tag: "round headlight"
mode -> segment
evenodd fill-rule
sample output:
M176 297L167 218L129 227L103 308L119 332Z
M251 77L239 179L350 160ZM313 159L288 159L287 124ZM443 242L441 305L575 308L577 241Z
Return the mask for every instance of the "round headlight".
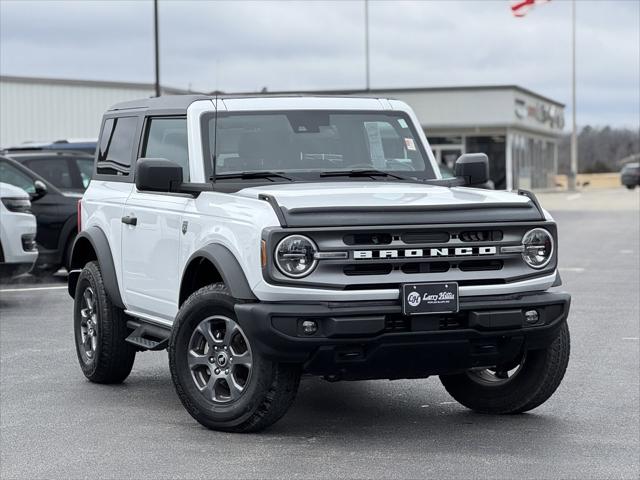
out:
M276 248L275 255L275 261L278 268L282 273L290 277L295 278L303 277L311 273L317 264L317 259L314 257L318 250L314 242L310 239L301 235L291 235L280 241Z
M541 228L537 228L527 232L524 236L522 242L524 249L522 255L524 260L530 267L538 269L545 267L550 261L552 257L554 249L554 244L552 235L546 230Z

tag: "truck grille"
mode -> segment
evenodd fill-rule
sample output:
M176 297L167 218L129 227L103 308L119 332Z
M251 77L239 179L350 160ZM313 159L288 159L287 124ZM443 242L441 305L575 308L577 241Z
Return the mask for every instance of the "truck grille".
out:
M311 274L297 281L284 276L273 266L268 269L269 282L306 285L323 288L354 289L396 288L404 283L455 281L462 285L500 284L533 276L547 274L555 269L557 250L552 260L544 270L535 270L529 267L518 252L502 252L501 247L521 245L522 238L527 231L536 227L546 228L556 237L556 226L551 222L508 222L489 226L472 224L394 227L351 227L345 230L315 229L296 229L295 232L312 238L321 252L346 252L345 258L322 259ZM287 229L277 230L269 234L269 244L274 245L284 236L293 233Z

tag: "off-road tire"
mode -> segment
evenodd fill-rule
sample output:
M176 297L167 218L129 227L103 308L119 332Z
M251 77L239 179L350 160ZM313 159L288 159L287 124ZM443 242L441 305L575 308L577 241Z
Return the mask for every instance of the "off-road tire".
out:
M112 384L123 382L131 372L135 358L136 348L125 341L128 331L124 312L119 308L113 305L106 292L101 271L97 262L93 261L85 265L78 279L74 301L74 330L76 350L80 366L86 378L95 383ZM80 326L82 319L81 312L84 293L87 287L91 288L95 298L95 308L97 320L97 345L93 358L89 358L83 353Z
M561 383L567 367L570 354L570 336L566 321L560 329L556 338L546 349L528 351L520 371L505 383L494 385L479 382L467 373L440 376L441 381L445 388L452 397L462 405L479 413L494 414L515 414L524 412L534 409L549 399Z
M200 322L213 315L225 316L236 322L246 331L235 315L234 306L237 302L223 284L219 283L203 287L191 295L181 307L175 321L168 349L170 369L176 391L181 402L192 417L205 427L216 430L231 432L254 432L264 429L279 420L286 412L294 400L299 385L300 371L298 365L280 364L266 359L254 348L252 352L252 372L240 398L228 403L217 403L205 397L198 389L192 377L187 360L190 338ZM250 346L253 339L247 336Z

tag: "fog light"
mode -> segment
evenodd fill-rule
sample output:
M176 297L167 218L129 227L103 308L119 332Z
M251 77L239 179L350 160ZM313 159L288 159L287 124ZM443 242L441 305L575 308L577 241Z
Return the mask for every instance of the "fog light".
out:
M533 324L538 323L539 319L539 315L537 311L535 310L527 310L525 313L525 319L528 324Z
M316 333L318 329L318 326L316 321L312 320L306 320L302 322L302 330L305 335L312 335Z

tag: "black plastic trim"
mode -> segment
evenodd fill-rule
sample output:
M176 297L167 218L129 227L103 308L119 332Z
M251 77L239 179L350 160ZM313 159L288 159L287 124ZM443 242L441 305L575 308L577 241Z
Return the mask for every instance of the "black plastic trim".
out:
M287 221L284 213L282 208L278 203L276 198L270 195L264 194L259 194L258 198L265 201L269 203L273 209L282 227L287 227Z
M518 195L522 195L528 197L535 206L538 211L540 214L540 219L543 220L546 218L543 210L537 198L533 192L527 190L522 189L518 190Z
M95 251L102 275L106 292L113 304L122 309L126 308L121 297L112 255L107 237L101 229L97 226L93 226L79 233L74 242L71 258L72 258L71 265L75 265L73 261L76 246L81 239L85 239L89 241ZM74 283L77 283L77 276L69 276L69 293L73 298L75 294L75 287Z
M537 221L541 220L540 214L533 201L523 205L506 203L457 205L420 206L360 207L343 207L281 208L284 215L287 226L296 228L315 227L360 226L386 226L402 224L407 225L421 225L467 223L486 223L488 228L497 221L502 222L518 222Z
M193 253L186 264L185 272L190 264L195 260L199 258L205 258L211 262L216 268L222 277L223 281L235 299L256 301L256 299L249 285L241 266L231 251L223 245L214 243L208 245ZM258 250L255 254L258 255Z
M507 351L506 345L514 340L518 345L516 355L521 348L532 349L544 348L551 343L569 315L571 296L563 292L541 292L525 294L461 298L460 311L468 314L470 326L457 329L445 329L378 332L383 316L394 318L401 314L400 302L326 302L314 304L286 303L252 303L236 304L235 309L240 323L252 340L252 346L272 360L302 364L305 372L318 375L341 373L346 378L402 378L419 377L437 373L450 373L474 366L489 365L498 358L504 359L514 352ZM306 336L294 327L285 327L287 317L299 323L303 319L315 319L322 330L316 336ZM537 307L543 316L538 324L526 327L519 312ZM494 346L495 351L487 362L472 351L484 345ZM341 357L341 353L350 350L359 351L361 355L352 362ZM420 364L409 352L424 356L428 363ZM380 355L392 363L380 365ZM427 321L437 317L423 316Z

